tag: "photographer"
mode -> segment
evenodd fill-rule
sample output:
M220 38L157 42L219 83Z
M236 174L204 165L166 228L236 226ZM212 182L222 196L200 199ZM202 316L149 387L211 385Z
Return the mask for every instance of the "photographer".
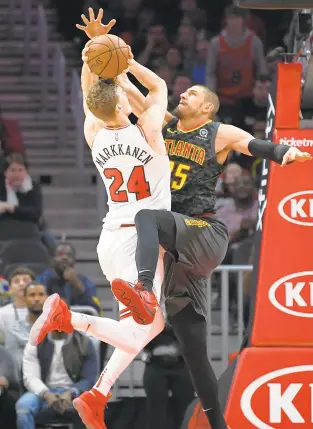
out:
M99 313L100 309L99 302L96 296L96 286L87 278L75 270L75 249L70 243L64 242L59 242L56 247L53 262L54 269L48 268L38 277L38 281L47 287L48 295L55 293L57 293L67 302L69 306L77 305L90 306L95 308Z
M147 345L143 352L142 359L146 364L144 372L144 387L147 397L147 420L149 423L148 429L167 429L171 428L178 429L180 428L185 412L189 404L194 398L194 391L188 370L181 355L178 342L170 325L166 324L165 329ZM172 420L168 414L169 408L169 390L172 394L170 412ZM171 420L175 422L174 426L171 425Z

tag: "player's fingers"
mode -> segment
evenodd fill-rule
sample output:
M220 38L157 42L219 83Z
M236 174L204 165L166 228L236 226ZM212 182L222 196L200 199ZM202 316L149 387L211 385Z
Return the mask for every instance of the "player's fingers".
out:
M79 24L76 24L76 27L81 30L84 31L85 31L86 27Z
M95 21L95 18L93 8L89 7L88 9L89 13L90 21Z
M116 24L116 20L114 19L112 19L107 25L107 26L110 31L112 27Z
M283 167L287 164L289 157L288 151L284 156L281 164L281 167Z
M100 21L100 23L103 17L103 8L100 8L98 14L97 19L96 17L96 21Z
M81 16L83 22L87 25L89 24L89 20L87 18L83 13Z

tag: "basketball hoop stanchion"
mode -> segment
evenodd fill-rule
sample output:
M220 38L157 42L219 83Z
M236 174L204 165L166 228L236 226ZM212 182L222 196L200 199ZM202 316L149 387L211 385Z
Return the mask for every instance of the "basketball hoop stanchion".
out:
M293 164L286 167L264 161L259 199L259 210L255 246L255 255L249 327L242 349L219 379L219 398L227 423L231 429L313 429L313 166L311 162ZM303 83L303 65L297 61L304 53L304 46L296 58L297 51L289 54L283 53L292 62L279 64L277 76L269 101L266 135L269 140L297 147L313 155L313 129L301 129L300 119L301 97L303 102L305 87ZM210 428L199 405L196 403L186 428L191 429ZM237 0L236 5L258 9L253 0ZM305 2L290 2L294 9L303 7ZM284 1L272 0L271 5L279 9ZM313 0L305 5L313 8ZM264 5L268 0L256 2Z
M313 427L313 242L313 170L312 163L294 164L284 168L272 162L267 175L266 209L262 211L258 224L259 232L260 249L256 251L255 278L251 300L252 305L250 324L245 346L219 380L220 399L224 409L226 421L232 429L296 429ZM297 147L313 154L313 129L300 129L300 108L302 67L300 63L278 64L276 95L276 103L272 107L275 118L275 126L272 138L275 142Z

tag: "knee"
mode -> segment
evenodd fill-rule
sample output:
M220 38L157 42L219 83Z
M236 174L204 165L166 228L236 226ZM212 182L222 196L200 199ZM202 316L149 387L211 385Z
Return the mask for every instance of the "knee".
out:
M135 216L135 223L136 225L141 222L146 221L147 219L151 220L154 219L155 215L154 214L154 210L145 209L141 209Z

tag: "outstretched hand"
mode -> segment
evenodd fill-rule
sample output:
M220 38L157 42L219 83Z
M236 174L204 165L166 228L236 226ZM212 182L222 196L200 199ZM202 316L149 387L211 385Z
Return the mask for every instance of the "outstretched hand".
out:
M301 162L312 160L312 156L309 153L300 151L298 148L292 147L285 153L281 166L283 166L282 167L287 165L289 163L294 161Z
M89 12L89 21L84 14L80 16L85 24L85 26L79 24L75 24L77 28L85 32L87 36L91 39L101 35L108 34L117 21L113 18L109 23L105 25L101 23L103 16L103 10L104 9L100 8L97 18L95 18L94 12L91 6L88 10Z

